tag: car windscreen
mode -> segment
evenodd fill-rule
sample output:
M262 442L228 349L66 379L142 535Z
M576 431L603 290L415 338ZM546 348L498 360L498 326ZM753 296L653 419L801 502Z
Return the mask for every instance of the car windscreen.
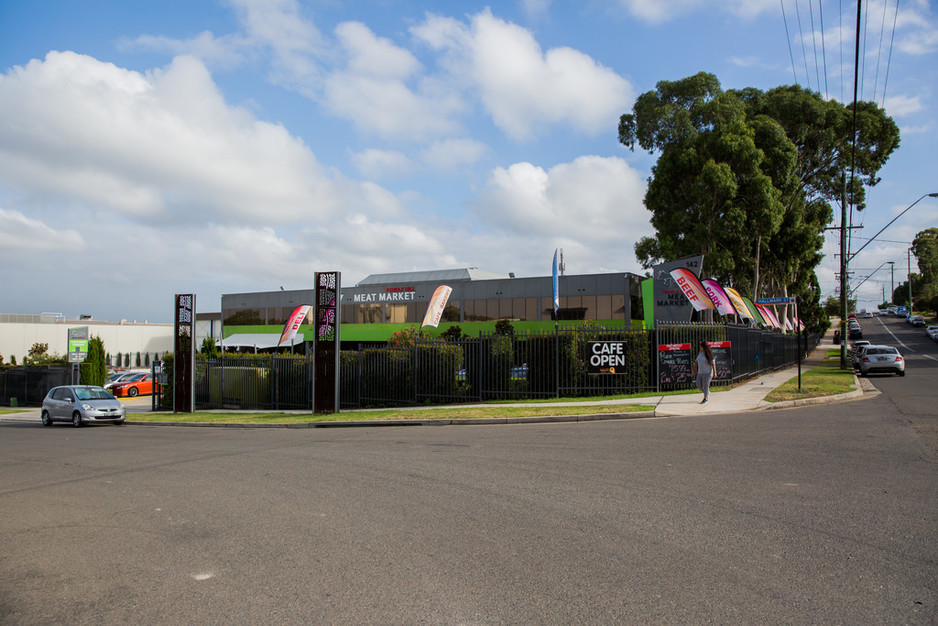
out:
M113 399L112 395L102 388L87 387L89 388L80 388L75 390L77 396L79 400L100 400Z
M873 355L893 355L898 354L897 349L893 348L868 348L865 352L866 356Z

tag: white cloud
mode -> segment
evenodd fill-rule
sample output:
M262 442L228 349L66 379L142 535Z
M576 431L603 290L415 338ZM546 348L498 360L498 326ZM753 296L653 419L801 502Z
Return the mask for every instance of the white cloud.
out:
M594 134L615 126L618 116L632 103L633 87L616 73L583 53L571 48L553 48L544 52L529 30L495 17L487 10L472 17L468 25L449 18L430 16L411 31L420 41L447 54L444 62L455 79L463 81L471 89L477 91L484 107L499 128L515 139L527 139L539 134L540 126L547 124L567 124L579 131Z
M909 96L901 94L885 98L885 111L892 117L901 117L916 113L924 109L921 98L917 96Z
M348 55L348 70L356 74L406 79L414 74L421 68L416 58L408 51L393 44L390 40L376 36L368 27L359 22L346 22L336 26L336 33Z
M28 194L59 197L98 212L167 220L188 218L196 209L204 219L280 222L311 214L324 216L337 211L343 203L333 180L327 177L309 149L281 126L258 121L244 110L227 106L201 61L179 56L170 66L143 75L70 52L52 52L42 61L35 60L0 77L0 117L7 123L0 127L0 166L8 183Z
M9 257L4 261L4 265L17 263L14 255L20 255L26 252L34 252L65 249L78 253L86 249L86 243L81 234L72 229L57 230L38 220L32 219L17 211L0 209L0 251Z
M434 143L425 149L422 154L422 159L429 167L440 170L453 170L459 167L476 163L487 153L488 147L483 143L472 139L464 138L462 139L449 139Z
M123 50L132 49L152 50L169 53L173 56L193 56L212 66L233 67L244 61L244 53L248 42L242 37L234 35L219 37L208 31L203 31L191 39L185 40L175 39L163 36L142 35L132 39L125 39L119 42L118 48Z
M619 0L620 4L635 17L651 23L662 23L669 20L683 18L699 11L721 9L743 18L752 18L764 12L778 10L778 3L773 0L696 0Z
M413 163L403 152L374 149L368 149L361 152L352 154L351 159L357 170L366 177L378 179L390 176L394 176L412 171L414 167Z
M541 238L558 237L594 242L602 246L615 243L628 251L627 257L632 258L631 247L637 239L652 231L642 202L645 184L639 173L619 157L582 156L570 163L559 164L547 170L528 163L516 163L507 168L495 169L475 205L475 211L484 221L498 226L504 230Z

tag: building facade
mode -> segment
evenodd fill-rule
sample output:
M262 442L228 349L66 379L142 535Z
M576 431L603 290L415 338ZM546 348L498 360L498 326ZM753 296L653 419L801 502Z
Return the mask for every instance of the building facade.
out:
M429 302L437 286L447 285L453 289L442 319L441 327L450 324L494 323L499 320L529 323L554 322L554 310L551 277L514 278L470 268L371 275L355 285L341 288L341 316L343 341L364 339L359 327L379 325L408 326L421 323ZM561 320L618 320L623 321L642 318L640 276L628 273L605 273L600 274L560 276L559 281L560 305L557 318ZM222 295L223 334L227 337L234 333L278 332L296 306L313 303L313 289L229 294Z

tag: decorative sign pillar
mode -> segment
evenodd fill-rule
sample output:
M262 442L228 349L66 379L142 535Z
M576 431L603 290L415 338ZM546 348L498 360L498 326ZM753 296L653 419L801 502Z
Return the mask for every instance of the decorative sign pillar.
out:
M339 312L341 285L339 272L315 272L315 301L314 322L316 326L316 334L314 344L314 413L338 413L340 396L338 387L339 377L340 316Z
M174 365L173 372L173 413L194 411L194 341L196 298L195 294L176 294L175 299Z

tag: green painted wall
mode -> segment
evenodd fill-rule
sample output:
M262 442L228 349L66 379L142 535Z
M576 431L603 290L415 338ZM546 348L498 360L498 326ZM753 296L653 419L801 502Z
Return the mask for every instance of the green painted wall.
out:
M341 324L341 341L380 342L386 341L395 332L415 326L415 324ZM475 337L482 333L494 333L495 321L481 322L441 323L439 328L424 327L431 336L438 336L452 326L459 326L463 334ZM281 334L282 326L257 325L245 326L225 325L223 334L225 338L235 334L261 333L266 334ZM539 332L552 332L555 327L555 321L512 321L511 323L516 333ZM611 329L625 327L625 320L604 320L595 322ZM316 333L312 325L302 325L299 332L309 339ZM559 326L575 328L580 325L580 321L560 321ZM632 320L632 329L640 329L644 326L642 320Z

